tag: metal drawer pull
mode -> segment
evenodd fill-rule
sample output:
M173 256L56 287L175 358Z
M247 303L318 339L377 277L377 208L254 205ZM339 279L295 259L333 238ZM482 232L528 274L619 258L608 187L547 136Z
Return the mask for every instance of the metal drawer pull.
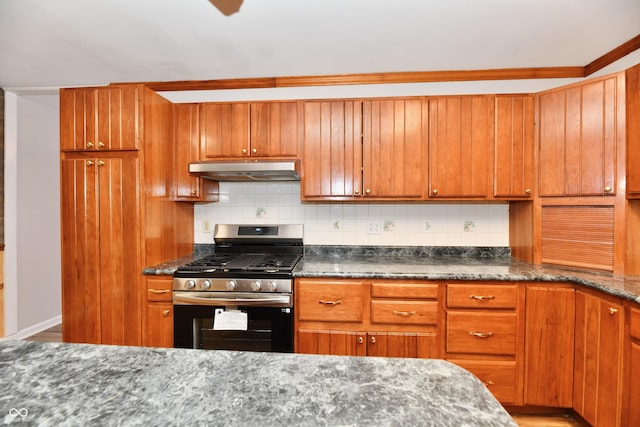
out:
M391 312L395 315L398 315L408 317L416 314L418 312L414 311L409 311L411 312L405 311L398 311L394 310Z
M494 333L492 332L479 332L471 331L468 333L472 336L473 336L481 338L488 338L494 335Z
M495 296L491 295L487 296L479 295L470 295L471 300L472 299L481 300L491 300L495 299Z
M169 290L163 289L149 289L148 291L149 293L158 294L164 294L170 292Z
M609 313L609 314L613 315L617 313L618 311L618 309L611 307L608 309Z
M341 300L333 301L329 301L319 300L318 302L321 304L334 306L335 305L341 304L342 302Z
M487 388L488 387L495 384L494 381L490 380L486 382L484 382L484 384Z
M170 314L170 310L166 309L168 310L165 310L161 313L165 316L168 316Z

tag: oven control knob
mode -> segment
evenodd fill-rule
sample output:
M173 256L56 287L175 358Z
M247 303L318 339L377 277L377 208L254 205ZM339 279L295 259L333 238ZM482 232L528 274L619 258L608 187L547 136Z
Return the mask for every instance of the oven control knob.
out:
M203 289L210 289L211 287L211 281L209 280L204 280L201 285Z
M274 281L269 281L267 284L267 290L271 292L275 292L277 289L277 283Z
M226 289L230 291L234 291L237 287L237 284L235 280L230 280L226 282Z
M261 282L258 280L251 282L251 287L252 291L256 291L256 292L261 290Z
M193 280L187 280L185 283L185 288L190 289L194 289L196 286L196 282Z

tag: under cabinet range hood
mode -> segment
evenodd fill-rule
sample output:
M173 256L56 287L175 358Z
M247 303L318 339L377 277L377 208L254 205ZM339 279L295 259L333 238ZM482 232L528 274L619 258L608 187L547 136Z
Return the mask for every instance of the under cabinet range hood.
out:
M237 160L194 162L189 164L189 173L216 181L300 181L300 176L298 170L299 161L294 159L264 159L256 160L241 159Z

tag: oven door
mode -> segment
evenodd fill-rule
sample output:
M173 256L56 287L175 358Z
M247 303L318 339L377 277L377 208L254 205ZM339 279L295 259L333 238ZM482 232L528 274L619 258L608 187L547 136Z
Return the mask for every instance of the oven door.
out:
M200 305L174 305L174 347L179 348L275 352L293 352L293 307L271 307L247 305L230 306ZM246 313L247 319L247 330L220 330L214 329L214 321L216 314L216 310L232 309Z

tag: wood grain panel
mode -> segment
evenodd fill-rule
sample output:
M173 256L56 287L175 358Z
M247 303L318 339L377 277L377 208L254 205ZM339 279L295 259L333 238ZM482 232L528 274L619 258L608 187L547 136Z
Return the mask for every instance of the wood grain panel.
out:
M503 404L515 404L517 401L517 370L515 361L479 361L469 360L449 359L447 360L471 372L480 379L496 398Z
M200 154L203 160L209 158L245 157L249 155L249 122L249 103L200 103L200 129L201 147Z
M640 198L640 64L630 68L626 72L625 79L626 89L625 93L626 101L626 125L627 147L626 172L627 176L626 184L628 197L632 198Z
M299 113L300 103L295 102L274 102L254 103L250 104L250 134L251 156L278 156L297 157L300 153L301 142L299 128Z
M438 299L439 284L435 283L421 283L399 282L373 282L371 285L371 296L375 298L384 297L417 298Z
M361 322L363 318L363 303L364 295L362 282L339 282L328 280L301 280L296 283L296 304L299 321Z
M472 308L497 309L516 308L518 300L517 284L493 284L469 283L467 284L447 284L447 307L452 308Z
M488 312L459 311L451 312L447 313L446 336L446 352L451 353L515 355L517 343L517 314L513 312ZM487 334L483 337L476 334Z
M570 266L576 266L613 271L614 244L614 208L610 206L542 206L542 262Z
M376 323L400 325L437 325L438 317L438 303L435 301L403 301L381 300L373 300L371 303L371 323Z

